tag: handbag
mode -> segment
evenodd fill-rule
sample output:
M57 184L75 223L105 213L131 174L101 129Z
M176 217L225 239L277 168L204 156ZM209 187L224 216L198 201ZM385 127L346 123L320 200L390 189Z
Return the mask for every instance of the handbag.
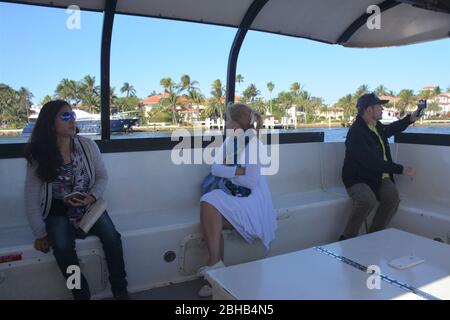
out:
M230 195L240 197L248 197L251 193L251 189L241 186L234 184L230 179L219 177L213 176L210 172L204 179L201 185L201 196L216 189L219 189Z
M219 189L230 195L240 197L248 197L251 193L251 189L241 186L234 184L231 180L227 178L217 177L209 173L204 179L201 185L201 194L202 196L207 193L216 189ZM237 144L236 139L234 143L234 148L233 163L231 166L241 167L237 162ZM249 141L248 137L245 137L245 147Z
M204 178L204 179L201 185L201 194L202 196L207 193L216 189L219 189L219 183L222 178L214 176L210 173Z

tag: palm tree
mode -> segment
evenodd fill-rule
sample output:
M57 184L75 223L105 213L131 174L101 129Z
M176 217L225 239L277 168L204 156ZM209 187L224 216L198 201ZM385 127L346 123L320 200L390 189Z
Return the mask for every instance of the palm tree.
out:
M31 100L34 95L26 88L22 87L17 91L5 84L0 84L0 125L11 125L15 127L20 127L24 125L27 119L29 112L29 110L32 104Z
M7 85L2 83L0 83L0 125L2 125L7 124L7 120L8 116L7 117L8 108L11 104L11 100L12 94L13 89Z
M272 93L275 86L273 82L268 82L267 84L267 88L269 92L269 101L270 111L272 115L272 102L271 104L272 97Z
M165 108L170 109L172 116L172 122L174 126L177 122L176 115L176 108L179 104L179 97L176 92L170 92L169 94L160 101L161 105Z
M442 111L442 109L436 101L432 101L428 104L427 109L427 113L432 113L436 115L436 113L438 113Z
M256 99L251 103L252 108L256 109L261 115L263 115L265 114L267 110L266 105L261 97L260 97Z
M71 93L69 91L70 84L70 80L65 78L60 81L60 82L57 86L55 92L55 94L57 97L58 98L68 101L70 97Z
M222 102L222 98L224 94L224 87L223 87L220 79L217 79L213 81L211 88L212 89L211 94L213 98L214 99L210 99L210 103L212 103L219 112L219 117L223 119L223 112L224 106Z
M181 90L185 90L189 93L194 90L198 90L198 87L195 86L199 84L199 82L197 81L191 81L190 76L186 74L181 77L181 81L180 86Z
M285 116L287 112L287 110L291 108L293 106L294 102L294 97L292 91L286 92L287 91L283 91L279 93L277 98L275 99L280 113L280 116Z
M136 91L132 85L131 85L127 82L125 82L121 88L121 90L120 88L121 93L126 93L126 97L135 96Z
M54 99L52 96L48 95L46 95L42 100L40 103L42 105L43 105L48 102Z
M290 91L292 95L294 105L300 106L300 110L305 113L304 114L305 118L305 124L306 122L306 112L310 97L309 93L305 90L303 90L303 86L298 82L295 82L291 84Z
M213 118L217 116L220 112L220 108L218 104L216 102L214 98L212 98L207 101L207 105L204 111L203 112L203 116L206 118Z
M61 81L57 86L55 93L57 97L62 99L65 100L73 105L77 105L82 99L81 98L81 89L80 84L76 81L65 78L61 80Z
M433 94L433 91L429 90L421 90L419 94L419 97L422 99L428 100L428 99L432 98Z
M335 106L343 109L344 113L344 121L347 122L351 119L349 118L354 115L356 111L355 106L353 102L353 98L351 94L348 94L343 97L339 99Z
M204 103L205 99L204 95L199 91L195 90L194 90L190 92L190 94L189 98L198 106Z
M189 108L191 107L193 102L194 102L193 97L196 97L198 88L196 85L200 84L199 83L198 81L191 81L191 79L189 75L186 74L181 77L181 81L179 85L179 92L186 91L186 92L183 96L188 100Z
M197 119L198 117L199 107L204 103L205 99L205 97L199 92L201 91L193 90L189 92L189 94L188 99L197 105L196 111L197 115Z
M399 111L400 116L403 116L407 109L415 103L415 99L413 90L408 89L404 89L400 91L398 95L399 101L397 105L397 107Z
M30 101L34 96L27 88L23 87L22 86L19 90L19 92L20 96L24 98L24 100L26 100Z
M223 96L224 92L224 87L223 87L220 79L217 79L213 81L212 86L212 90L211 92L212 96L218 99L219 99Z
M99 92L100 88L95 85L95 77L88 75L83 78L80 85L81 91L82 104L87 107L89 112L92 113L93 111L100 112L100 99Z
M254 84L250 84L244 91L242 95L245 102L250 102L250 103L254 102L257 96L260 95L260 92Z
M268 82L266 85L268 90L270 94L271 95L275 86L273 82Z
M116 107L118 97L117 96L115 92L115 87L110 87L110 93L109 97L110 101L110 109L114 107Z
M172 92L175 89L176 85L170 77L165 77L167 78L162 78L160 81L160 85L163 87L165 92L168 93Z
M376 87L374 91L375 91L375 93L379 96L384 96L388 95L388 91L386 87L384 85L380 85Z
M365 94L369 92L369 86L365 84L363 84L357 88L355 92L352 96L352 103L355 107L357 103L357 101L363 94Z
M357 99L363 95L364 94L368 93L369 91L369 86L365 84L364 84L357 88L357 89L354 95L356 98Z
M29 111L32 105L31 99L35 96L26 88L25 87L21 87L18 92L19 104L20 111L26 114L27 119L29 115Z
M299 82L294 82L295 83L292 83L290 88L291 92L295 95L293 96L299 96L301 91L302 91L302 87Z
M162 99L161 99L160 103L164 108L169 109L172 114L172 123L175 125L177 121L176 116L176 108L179 104L179 94L181 91L182 84L178 85L174 83L170 77L160 79L160 85L163 86L164 90L167 95Z
M322 109L323 103L323 99L318 97L313 97L309 99L307 105L307 114L312 114L314 118L313 121L314 122L315 122L317 117L317 113Z
M87 107L87 108L90 113L99 112L100 110L100 104L101 100L99 95L91 94L92 95L86 94L83 97L82 104Z
M301 91L297 91L294 95L294 104L295 104L300 107L300 110L304 113L304 117L305 123L307 122L307 118L308 112L312 111L311 110L310 106L311 102L311 97L309 92L305 90L299 89Z
M236 78L235 80L239 87L240 87L240 84L244 81L244 77L240 74L238 74L237 73Z
M434 89L433 96L433 97L441 94L442 92L440 87L438 86Z
M87 75L82 79L80 87L82 88L83 93L95 94L99 94L98 93L100 89L99 86L95 86L95 77L93 76Z

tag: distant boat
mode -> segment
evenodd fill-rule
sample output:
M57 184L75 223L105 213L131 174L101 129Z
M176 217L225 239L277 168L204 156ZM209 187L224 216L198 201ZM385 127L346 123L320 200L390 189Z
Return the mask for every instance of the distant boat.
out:
M382 117L379 121L383 124L389 124L398 120L400 119L398 118L390 115L384 112L382 113ZM353 118L346 122L342 122L341 125L346 128L350 127L354 120Z
M101 133L101 118L100 114L92 114L82 110L78 109L73 109L77 117L76 124L79 129L79 133L83 135L93 135ZM111 132L126 132L131 130L133 126L139 125L138 124L139 119L136 117L131 117L127 114L118 114L111 116L110 123ZM33 108L31 110L32 114L28 118L28 122L22 131L22 135L27 135L31 134L35 123L39 114L39 109Z
M394 116L392 116L384 112L383 111L382 118L381 120L380 118L380 122L384 124L389 124L398 120L400 119Z

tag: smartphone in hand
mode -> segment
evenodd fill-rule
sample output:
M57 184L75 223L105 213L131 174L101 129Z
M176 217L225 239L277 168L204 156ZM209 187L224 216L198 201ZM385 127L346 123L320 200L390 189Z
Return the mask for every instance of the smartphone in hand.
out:
M74 192L69 194L64 197L64 200L67 201L71 199L75 199L74 198L77 200L83 201L85 199L85 195L77 191L78 192Z
M424 111L427 106L427 101L426 99L422 99L418 101L418 106L417 104L418 109L417 109L418 111L417 116L420 117L423 115Z

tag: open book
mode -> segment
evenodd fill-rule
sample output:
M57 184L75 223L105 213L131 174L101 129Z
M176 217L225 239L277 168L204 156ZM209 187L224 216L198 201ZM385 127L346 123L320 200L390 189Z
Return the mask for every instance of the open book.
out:
M79 228L85 232L86 233L90 232L89 231L95 223L107 208L107 204L106 201L101 198L100 198L90 206L87 211L82 218L79 223Z

